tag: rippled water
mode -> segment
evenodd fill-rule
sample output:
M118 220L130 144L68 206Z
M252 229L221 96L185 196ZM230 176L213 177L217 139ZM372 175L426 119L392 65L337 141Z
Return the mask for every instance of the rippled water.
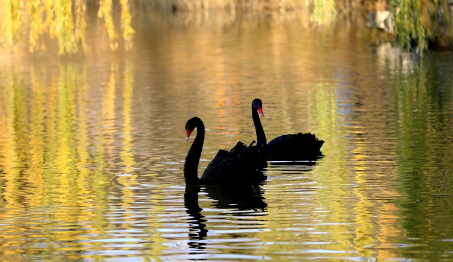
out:
M2 261L37 260L61 261L78 260L96 261L187 260L195 259L220 260L258 260L453 261L453 181L452 177L453 127L453 54L445 51L431 52L420 58L387 45L370 45L369 31L353 21L341 19L335 27L313 28L298 20L235 20L229 21L185 19L151 20L143 19L136 22L135 48L128 53L112 52L93 38L89 53L85 56L67 58L39 55L17 57L5 56L0 65L0 257ZM183 162L192 141L185 142L185 121L194 116L202 117L207 129L200 174L220 148L231 148L239 140L250 143L255 137L251 114L251 101L257 97L263 99L265 116L261 120L269 140L279 135L297 132L312 132L325 141L322 151L325 156L317 161L288 164L272 162L266 171L269 180L258 186L185 186L182 172Z

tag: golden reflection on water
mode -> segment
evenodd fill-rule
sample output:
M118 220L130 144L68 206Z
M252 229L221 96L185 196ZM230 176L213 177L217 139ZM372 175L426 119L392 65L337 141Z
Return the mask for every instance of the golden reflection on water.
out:
M37 221L36 226L30 224L30 230L42 233L51 248L60 241L77 240L80 236L80 231L74 230L55 233L56 228L44 221L53 221L62 226L73 227L84 221L97 221L84 226L90 234L103 234L108 223L105 219L105 213L108 209L105 202L110 182L105 170L109 165L108 157L113 158L113 137L115 114L115 80L118 76L118 67L112 66L110 81L106 86L106 91L100 111L102 118L95 118L95 122L100 121L103 125L94 125L95 131L99 132L93 136L93 112L89 107L89 89L86 77L86 67L73 64L59 66L58 74L47 78L46 69L30 67L30 86L28 91L24 84L25 79L20 79L14 69L7 71L8 78L2 83L1 102L1 152L0 165L2 169L2 208L1 221L11 221L3 232L6 238L11 235L10 242L6 241L2 248L5 254L12 253L5 250L9 243L26 248L27 242L22 243L17 237L18 233L24 231L23 223L20 218L24 217L23 212L30 209L36 210L38 215L47 209L52 211L42 214L41 223ZM124 93L123 130L124 146L121 153L124 169L122 173L131 175L117 180L123 185L124 207L133 201L127 197L132 195L131 186L135 184L136 175L132 173L134 161L131 154L130 119L130 109L133 80L131 65L127 65L124 71ZM99 250L106 248L99 245Z
M433 231L446 250L452 234L441 232L441 225L447 225L452 203L448 197L453 187L448 177L453 168L449 161L452 155L451 86L433 87L441 82L431 75L437 68L434 62L411 63L406 57L387 59L387 52L373 54L361 48L366 40L325 33L300 31L286 24L274 27L267 24L213 34L193 27L186 32L175 25L174 32L160 32L165 36L151 41L146 37L137 35L136 53L123 57L103 53L80 61L32 62L1 68L0 105L1 234L0 250L6 255L52 260L56 258L100 260L107 258L155 256L183 259L189 253L204 258L221 253L234 260L238 254L270 257L274 259L329 258L333 260L371 258L380 260L418 257L400 244L435 247L428 238ZM224 207L220 193L215 197L207 188L198 193L196 214L188 218L184 204L184 188L181 170L183 161L191 142L185 144L183 125L188 118L197 115L203 118L208 129L202 159L211 159L219 148L231 148L238 139L248 143L255 138L250 114L250 103L255 96L263 99L265 115L262 121L269 140L279 135L300 131L313 132L325 142L322 150L325 156L312 166L269 167L269 179L262 187L263 200L267 205L266 211L238 210L239 204ZM204 223L207 233L204 239L190 239L198 223ZM198 242L204 250L191 248L189 241ZM429 203L423 206L417 204L420 199ZM200 172L208 162L202 161Z

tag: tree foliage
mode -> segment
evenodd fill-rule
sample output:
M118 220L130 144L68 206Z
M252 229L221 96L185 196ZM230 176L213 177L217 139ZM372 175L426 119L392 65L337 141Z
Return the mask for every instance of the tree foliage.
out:
M416 46L417 53L427 49L430 42L434 41L440 44L448 43L452 41L452 15L448 0L390 0L393 14L395 19L395 27L394 33L399 44L404 47L409 48Z
M0 43L4 49L12 51L17 50L18 45L23 42L23 31L29 31L28 42L30 52L47 50L47 46L44 40L45 34L58 41L58 46L59 54L72 54L77 53L80 49L84 51L87 49L86 38L85 34L87 26L86 16L87 8L86 0L0 0L0 13L2 16L0 19L1 30L0 35ZM110 40L112 49L118 48L118 36L112 16L113 10L113 4L112 0L99 0L99 6L98 17L104 20L105 27L108 33ZM121 13L120 22L122 31L122 35L127 49L132 48L132 39L135 32L131 26L131 17L128 0L120 0ZM26 26L24 21L29 22ZM26 28L30 30L23 30Z
M97 16L103 23L106 32L108 36L111 49L116 50L122 41L126 50L132 48L132 42L135 32L131 25L130 0L0 0L0 46L9 51L16 51L21 44L28 44L29 52L45 51L50 43L47 38L56 40L59 54L71 54L87 50L86 35L87 23L87 1L93 7L98 7ZM393 17L393 32L398 43L402 46L408 48L416 47L417 52L421 52L428 48L429 43L444 45L453 43L453 25L451 0L389 0ZM191 12L197 9L209 9L213 8L263 12L268 11L281 12L282 16L287 11L308 7L311 12L310 17L311 22L321 25L335 21L337 14L337 6L341 5L342 0L309 0L305 1L295 0L203 0L134 0L140 3L167 13L171 6L173 10ZM370 1L357 1L358 5L366 6ZM121 10L120 14L114 10Z

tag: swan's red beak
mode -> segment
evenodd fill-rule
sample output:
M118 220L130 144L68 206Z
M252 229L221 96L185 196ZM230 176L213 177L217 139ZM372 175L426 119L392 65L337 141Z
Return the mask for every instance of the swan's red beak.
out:
M186 131L187 133L186 137L186 141L188 141L192 131L189 130L191 129L187 129Z
M262 108L258 108L259 115L263 117L264 117L264 112L263 114Z

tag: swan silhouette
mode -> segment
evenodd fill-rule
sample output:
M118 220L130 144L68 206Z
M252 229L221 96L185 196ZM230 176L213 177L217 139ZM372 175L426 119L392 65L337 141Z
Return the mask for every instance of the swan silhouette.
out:
M212 200L216 209L226 211L225 213L231 213L236 216L243 214L249 215L253 212L256 219L262 221L262 216L267 216L267 205L264 195L264 190L260 184L253 184L249 185L243 184L238 184L233 187L229 185L186 185L184 195L184 205L188 218L189 233L188 236L189 239L187 243L193 252L189 253L196 255L204 254L203 250L207 249L210 242L205 240L209 238L207 224L208 218L203 213L203 209L199 203L199 193L203 192L205 196L202 198ZM213 208L210 204L209 208Z
M187 133L186 141L188 140L193 130L197 128L197 134L185 160L184 169L184 176L186 185L223 184L246 183L252 183L265 180L267 177L259 171L260 165L265 160L265 148L259 145L253 146L254 141L249 147L240 141L229 151L223 150L219 150L217 154L207 167L199 179L197 172L203 147L205 135L205 127L203 121L197 117L193 117L187 121L185 128Z
M319 158L322 154L320 150L324 142L323 140L319 140L314 134L308 133L299 133L295 134L289 134L280 136L270 141L267 145L267 160L310 160ZM258 115L264 116L262 109L262 102L258 97L252 101L252 116L255 126L257 138L257 144L262 146L266 144L266 137Z

